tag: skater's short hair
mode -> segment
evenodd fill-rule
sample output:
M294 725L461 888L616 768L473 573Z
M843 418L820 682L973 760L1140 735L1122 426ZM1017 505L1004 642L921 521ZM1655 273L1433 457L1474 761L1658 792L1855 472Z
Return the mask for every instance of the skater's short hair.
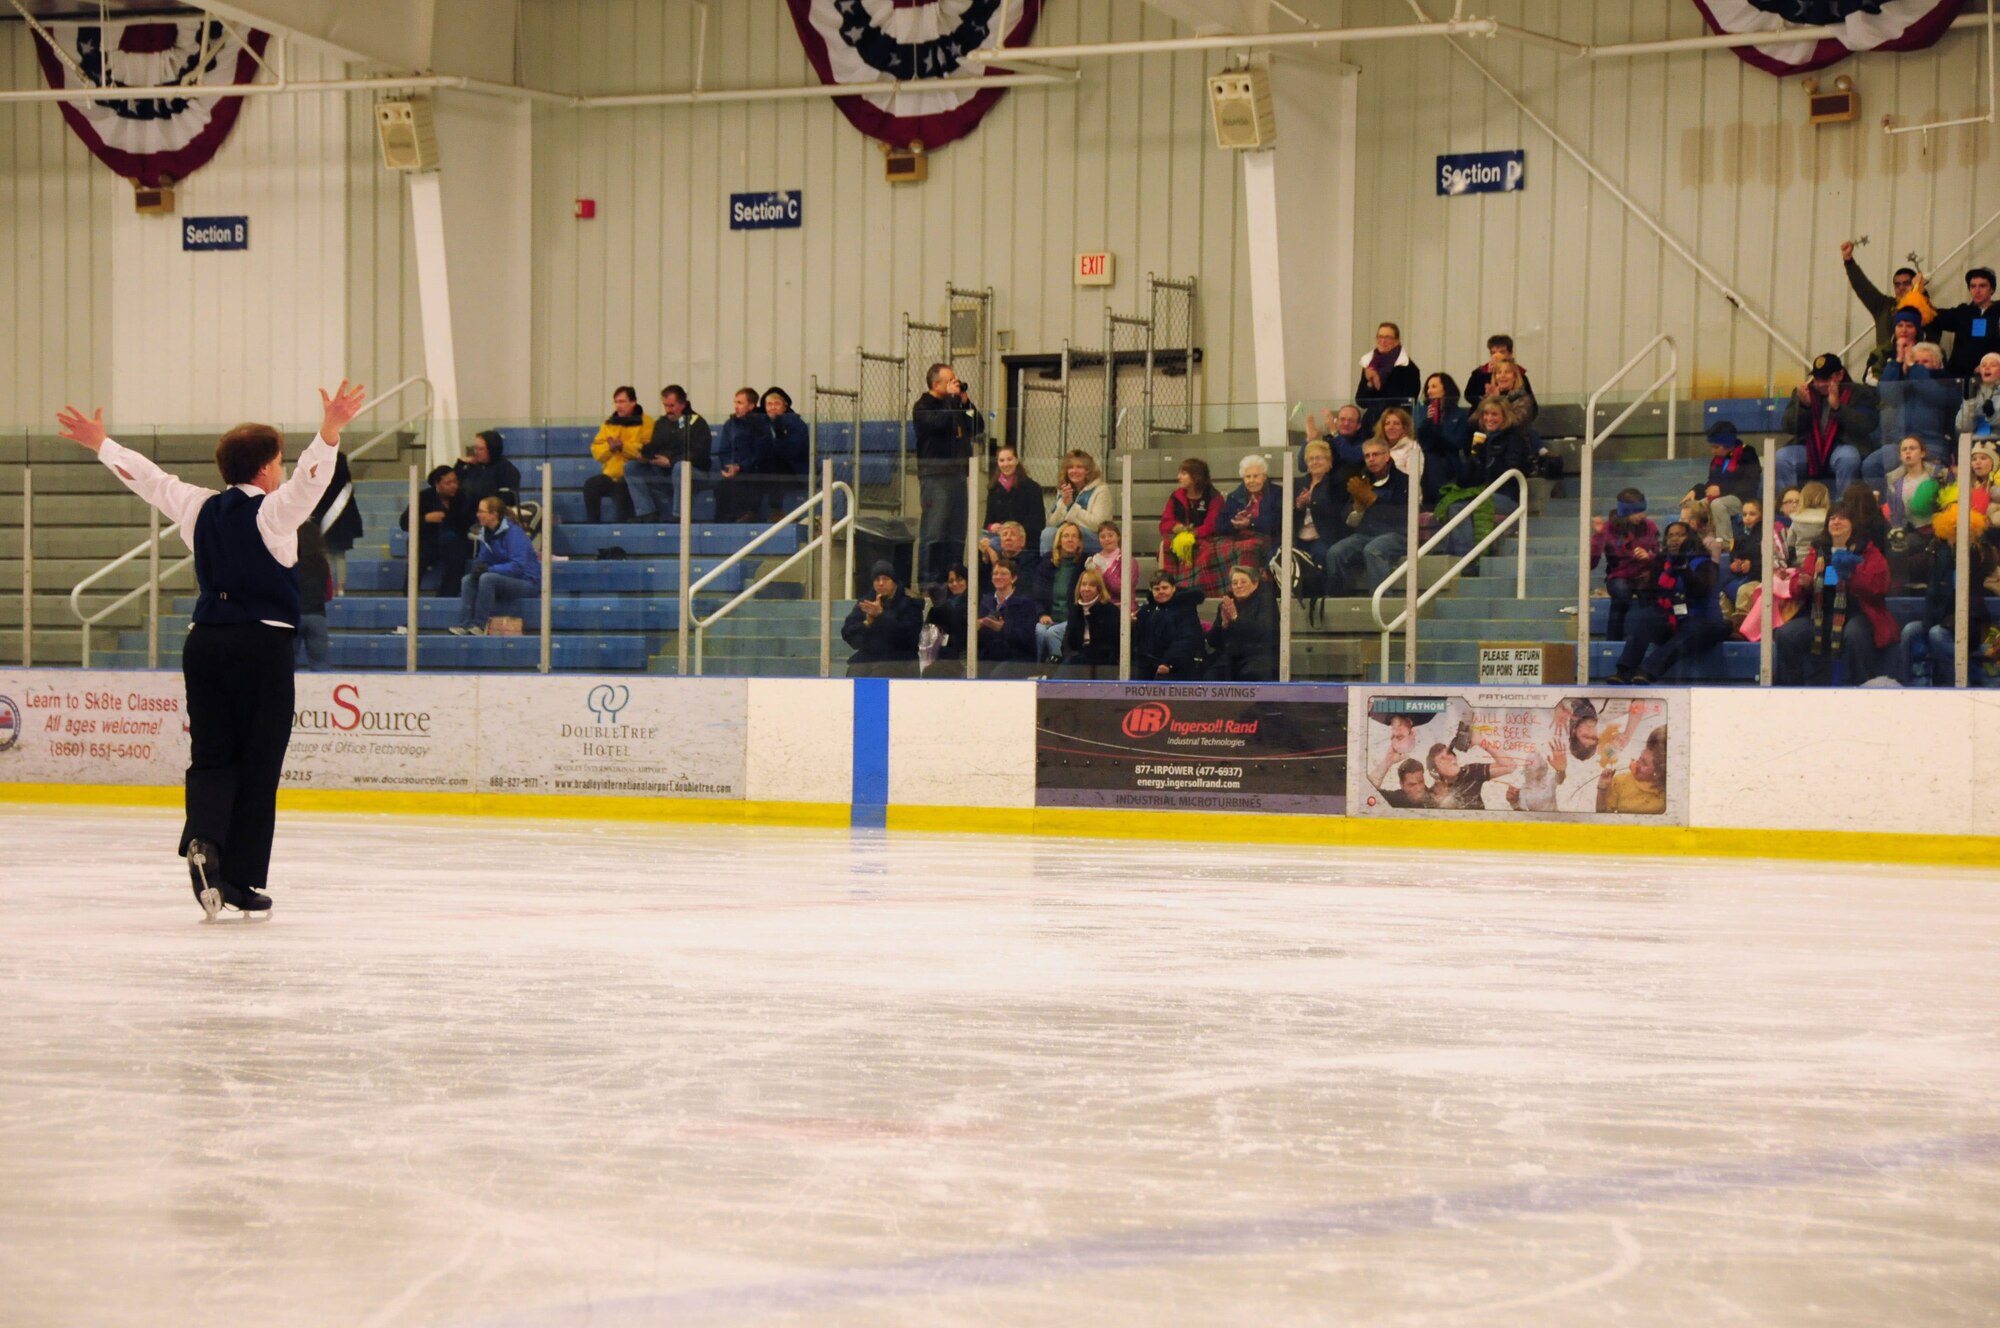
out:
M215 460L224 482L233 485L252 483L274 457L282 456L283 436L274 426L246 422L237 426L222 436L216 449Z

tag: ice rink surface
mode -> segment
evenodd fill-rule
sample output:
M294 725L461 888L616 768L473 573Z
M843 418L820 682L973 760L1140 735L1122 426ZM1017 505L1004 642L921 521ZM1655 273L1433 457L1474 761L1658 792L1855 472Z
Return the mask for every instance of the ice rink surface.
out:
M1241 842L1208 846L775 830L286 816L281 825L271 920L204 925L170 849L178 818L160 811L0 810L0 1325L477 1325L482 1328L679 1324L1992 1324L2000 1321L2000 889L1990 873L1514 856L1351 854Z

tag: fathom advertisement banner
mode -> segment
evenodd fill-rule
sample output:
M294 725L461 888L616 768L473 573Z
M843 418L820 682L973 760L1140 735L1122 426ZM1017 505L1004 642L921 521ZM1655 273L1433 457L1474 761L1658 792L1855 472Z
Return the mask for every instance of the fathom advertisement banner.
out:
M478 785L483 791L588 796L739 799L745 796L748 685L745 679L555 677L480 679Z
M1345 801L1348 722L1348 690L1340 686L1299 684L1170 685L1111 683L1048 683L1037 686L1037 806L1217 810L1340 814Z
M469 679L444 679L385 673L347 674L299 673L296 678L293 732L285 760L282 788L464 792L474 789L477 747L476 711L483 682Z
M1412 818L1594 820L1680 826L1688 824L1686 692L1610 689L1567 694L1556 688L1528 690L1356 687L1350 689L1354 731L1348 766L1350 815Z
M0 670L0 782L63 784L176 785L182 780L189 759L182 678L176 673L52 670Z

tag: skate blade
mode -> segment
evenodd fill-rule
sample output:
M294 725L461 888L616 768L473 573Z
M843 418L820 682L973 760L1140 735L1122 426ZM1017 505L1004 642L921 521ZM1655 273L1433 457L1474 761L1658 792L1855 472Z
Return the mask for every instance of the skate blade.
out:
M211 924L217 921L222 908L220 892L216 887L210 886L205 888L199 893L198 900L204 912L203 924Z

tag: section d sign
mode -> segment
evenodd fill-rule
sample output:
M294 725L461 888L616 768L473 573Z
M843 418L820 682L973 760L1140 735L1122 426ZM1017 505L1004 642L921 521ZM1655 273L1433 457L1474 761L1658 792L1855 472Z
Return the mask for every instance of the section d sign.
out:
M1438 196L1519 191L1525 186L1525 154L1523 150L1514 150L1437 156L1437 191Z
M798 228L802 226L802 191L768 193L735 193L730 196L729 226L733 230L776 229Z
M248 246L248 216L222 216L218 217L187 217L182 222L183 251L246 250Z

